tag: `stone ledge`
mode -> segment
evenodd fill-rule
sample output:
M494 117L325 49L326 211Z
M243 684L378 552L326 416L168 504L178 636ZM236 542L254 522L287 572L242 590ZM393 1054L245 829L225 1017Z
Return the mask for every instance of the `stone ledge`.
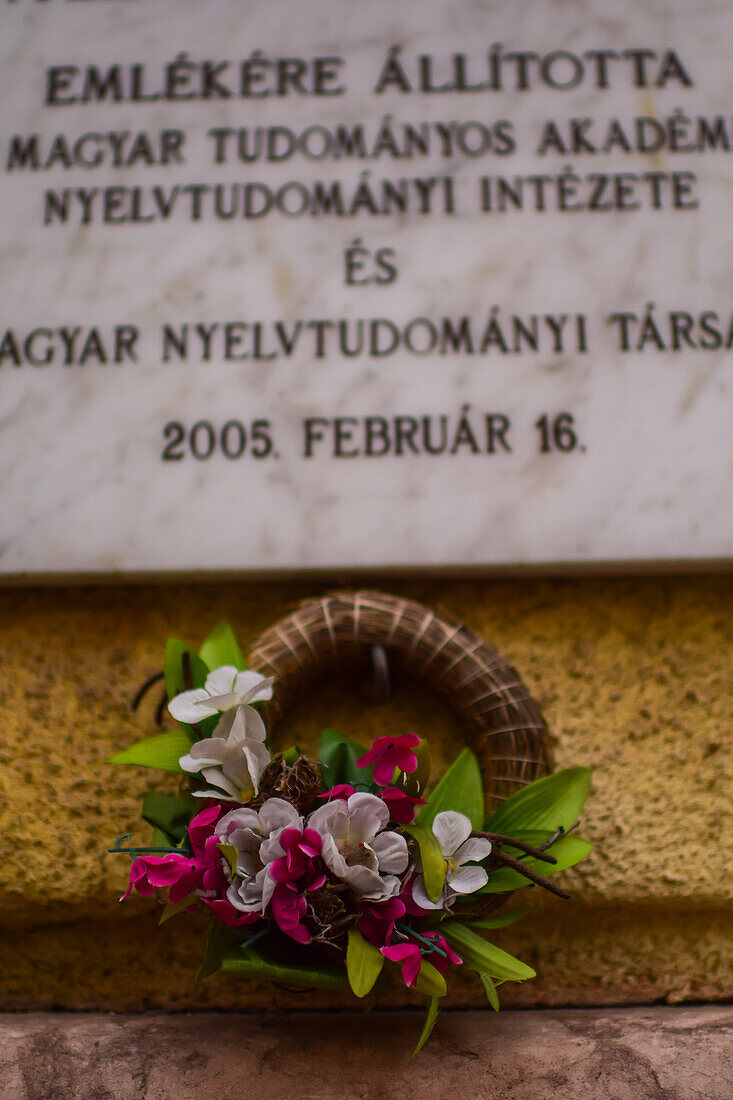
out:
M0 1095L3 1100L73 1100L81 1096L104 1100L193 1100L202 1096L257 1095L273 1100L339 1100L350 1097L372 1100L420 1096L422 1100L441 1100L450 1095L506 1097L515 1100L538 1100L553 1096L576 1100L728 1100L733 1093L733 1068L729 1059L733 1034L733 1007L513 1011L494 1016L490 1011L444 1012L428 1045L414 1061L410 1056L422 1024L421 1012L378 1012L368 1017L352 1012L111 1016L42 1013L0 1017Z

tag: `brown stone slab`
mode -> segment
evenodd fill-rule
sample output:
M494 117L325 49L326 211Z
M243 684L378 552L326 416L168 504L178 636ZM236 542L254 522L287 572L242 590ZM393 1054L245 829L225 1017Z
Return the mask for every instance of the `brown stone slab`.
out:
M422 1025L422 1013L386 1012L364 1017L355 1013L294 1013L107 1016L84 1014L34 1014L0 1017L0 1097L4 1100L188 1100L234 1096L307 1100L391 1100L485 1097L531 1100L553 1097L572 1100L729 1100L733 1095L733 1007L518 1011L495 1014L488 1011L444 1012L429 1043L414 1060L411 1055Z

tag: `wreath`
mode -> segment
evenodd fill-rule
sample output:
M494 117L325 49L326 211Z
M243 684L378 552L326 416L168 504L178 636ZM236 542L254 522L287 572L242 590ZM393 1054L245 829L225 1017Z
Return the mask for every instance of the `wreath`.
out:
M523 917L528 910L496 911L521 886L538 886L567 899L551 877L585 858L592 846L573 834L590 785L590 771L579 766L548 775L547 729L538 707L514 669L470 629L411 601L379 593L339 593L308 602L260 636L246 662L229 624L217 625L197 652L174 637L167 642L164 665L165 705L179 728L145 739L113 757L111 762L180 773L179 793L152 790L143 798L142 817L154 829L149 847L127 847L128 833L110 851L132 857L127 896L157 894L164 905L160 920L204 910L211 920L199 981L218 970L298 988L348 989L371 1007L391 981L400 981L428 999L427 1018L416 1051L427 1041L456 966L474 971L492 1008L499 1010L498 985L535 977L535 970L490 942L490 933ZM267 740L282 711L319 677L343 676L367 655L385 678L388 654L401 673L426 679L452 703L470 742L435 783L428 740L415 732L379 737L367 748L333 730L323 731L316 760L292 745L273 755Z

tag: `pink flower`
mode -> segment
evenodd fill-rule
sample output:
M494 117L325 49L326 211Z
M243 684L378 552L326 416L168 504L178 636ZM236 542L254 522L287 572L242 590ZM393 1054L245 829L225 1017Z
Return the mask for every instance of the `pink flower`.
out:
M423 957L427 958L441 973L445 973L451 963L458 965L463 962L448 945L444 937L438 933L429 931L422 934L423 940L430 940L438 950L432 950L427 947L422 948L415 943L405 942L380 948L381 953L391 961L402 963L402 975L406 986L413 986L418 978L422 965Z
M281 930L295 941L304 944L310 943L312 937L306 925L302 923L302 918L307 912L307 903L303 894L299 894L296 886L291 883L278 883L273 892L270 904L270 908L273 918Z
M230 808L219 803L214 802L199 812L191 821L187 829L188 834L194 854L202 850L207 840L212 834L215 826L222 814Z
M374 777L377 784L383 786L391 782L395 768L399 768L403 772L410 773L416 770L418 766L417 756L410 750L420 744L420 737L415 734L407 734L396 737L387 736L376 739L367 753L362 756L355 762L357 767L365 767L374 763Z
M445 954L443 955L436 951L431 952L428 956L429 960L440 972L444 974L450 964L458 965L462 964L462 959L452 950L443 936L435 931L428 931L423 934L425 939L429 939Z
M182 855L172 854L164 856L142 856L135 859L132 863L128 888L120 900L127 900L134 888L141 897L151 895L159 888L170 888L169 900L174 904L184 899L194 888L198 880L198 870L190 866L193 861Z
M350 796L356 793L356 788L348 784L338 784L329 790L318 796L321 799L339 799L347 801Z
M253 912L242 913L223 898L215 898L213 899L202 899L206 905L210 908L219 921L230 927L240 927L252 924L261 920L260 914Z
M402 963L402 974L404 982L408 986L414 985L420 972L422 964L422 954L417 944L404 942L393 946L383 947L379 950L390 961Z
M399 788L392 786L385 786L380 792L380 796L388 806L392 820L401 824L411 823L414 819L416 805L424 804L426 800L422 798L411 797Z
M362 914L357 924L358 929L366 939L374 945L380 947L389 943L394 929L395 921L405 915L405 905L400 899L395 898L382 902L364 904Z
M311 933L302 920L308 910L305 893L319 889L326 881L321 853L322 849L322 836L312 828L299 829L292 826L281 830L277 841L284 854L267 863L267 880L263 887L263 907L269 910L275 922L284 933L297 942L305 944L311 941Z
M222 858L218 846L218 839L212 830L223 810L222 806L213 804L200 812L190 823L187 829L191 845L193 856L175 852L163 856L145 855L134 860L130 870L130 881L127 891L120 900L125 900L134 889L142 896L150 895L160 888L169 888L168 900L172 904L178 904L193 892L205 897L214 897L225 892L228 885L228 879L222 868Z
M302 831L295 828L285 828L279 838L280 845L284 851L284 855L272 861L268 866L268 874L277 883L291 883L308 876L308 889L316 889L325 883L325 878L320 861L322 846L322 838L315 830L307 828Z
M406 882L399 896L404 905L407 914L413 916L426 916L431 915L432 911L421 906L414 900L412 889L418 875L413 874L407 883Z

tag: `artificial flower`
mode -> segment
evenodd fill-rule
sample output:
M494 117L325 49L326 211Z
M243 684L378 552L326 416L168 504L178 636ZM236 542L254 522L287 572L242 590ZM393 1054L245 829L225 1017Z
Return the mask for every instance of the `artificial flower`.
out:
M423 933L423 938L431 941L433 947L425 953L430 961L441 974L445 973L450 965L462 965L462 960L451 948L443 935L436 931L427 931Z
M326 881L321 853L322 837L314 830L307 827L301 830L297 828L286 828L264 843L260 849L265 867L261 873L263 889L262 900L262 912L269 911L279 928L298 943L309 943L312 937L309 930L302 920L307 911L307 902L303 894L319 889Z
M264 724L259 714L251 706L237 705L226 737L215 735L197 742L191 746L190 752L179 759L181 769L190 773L201 773L210 787L192 792L196 797L214 797L224 801L245 802L252 791L256 794L258 790L259 780L271 757L265 743L266 735Z
M451 949L442 935L433 931L422 933L422 940L430 940L432 946L421 947L413 942L404 942L380 948L381 953L391 961L402 963L402 975L406 986L414 986L422 967L423 958L427 958L441 973L445 972L451 963L458 965L462 963L461 958Z
M381 789L380 796L388 806L392 820L400 824L408 824L414 821L415 814L415 806L425 804L426 799L409 795L403 790L394 786L386 786Z
M266 840L277 837L286 828L302 829L302 819L292 804L281 798L270 798L265 801L258 811L245 806L229 811L217 823L216 832L220 841L232 846L237 851L237 861L233 879L227 891L227 900L239 911L261 912L265 870L260 855L260 849Z
M472 827L468 817L456 811L444 811L436 815L432 827L446 864L446 875L443 890L436 902L430 900L425 890L424 879L421 874L416 876L412 889L414 901L424 909L434 910L447 908L456 895L472 894L488 882L488 874L484 868L473 865L468 866L486 858L491 853L491 842L484 838L470 838Z
M403 942L398 944L380 948L381 954L391 961L402 963L402 975L406 986L413 986L422 968L422 954L418 945L413 942Z
M406 773L414 772L418 766L418 758L411 750L419 745L421 739L415 734L407 734L396 737L385 736L376 739L369 750L355 762L357 767L365 767L374 764L374 779L379 786L384 786L391 782L396 767Z
M313 811L307 820L308 826L323 837L322 856L324 863L337 877L346 881L359 895L368 900L381 900L396 895L402 886L397 876L407 870L409 859L405 838L396 832L384 830L390 817L387 805L381 798L369 793L357 792L346 800L335 799Z
M315 866L315 862L321 856L322 840L320 834L310 827L301 831L295 828L287 828L282 831L278 841L283 851L283 855L268 863L268 874L276 882L295 882L307 876L309 888L317 889L326 881L321 866Z
M204 898L214 898L223 892L228 882L214 829L215 824L221 812L221 806L214 805L203 810L189 823L188 832L192 854L173 852L164 856L147 855L136 858L130 869L130 882L122 901L135 889L141 896L151 895L158 888L169 888L168 900L172 904L178 904L192 893Z
M227 665L213 670L206 679L204 686L178 694L168 704L169 711L176 720L193 725L220 712L223 716L215 731L216 736L227 737L238 708L271 699L273 680L251 670L238 671L235 666Z
M339 799L346 800L353 794L356 793L356 788L349 784L339 784L317 796L321 800Z
M231 928L238 928L258 922L261 918L259 914L254 912L241 912L231 904L228 900L220 898L203 898L203 902L220 922Z
M405 915L406 907L403 901L399 898L392 898L382 902L367 903L363 905L361 916L357 924L357 928L366 939L375 946L382 947L390 942L394 929L396 921Z
M274 921L283 932L296 942L306 944L311 942L312 934L302 920L307 911L307 901L294 883L282 882L275 885L271 896L270 909Z

